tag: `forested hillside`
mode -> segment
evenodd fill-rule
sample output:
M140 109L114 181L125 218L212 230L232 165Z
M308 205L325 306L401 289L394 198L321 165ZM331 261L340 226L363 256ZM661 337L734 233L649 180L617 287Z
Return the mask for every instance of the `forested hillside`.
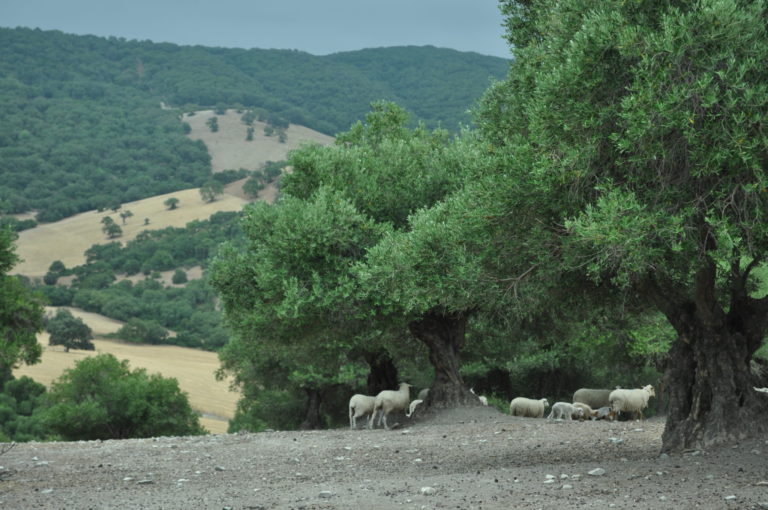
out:
M188 47L144 41L69 35L55 31L0 28L0 197L0 211L10 214L36 210L40 221L52 221L80 212L203 184L209 177L209 158L204 145L188 140L178 114L200 108L229 107L258 111L274 124L297 123L330 135L343 130L367 113L373 100L392 99L413 112L413 120L454 130L471 120L467 113L493 79L503 79L509 63L503 59L430 47L389 48L318 57L300 51Z

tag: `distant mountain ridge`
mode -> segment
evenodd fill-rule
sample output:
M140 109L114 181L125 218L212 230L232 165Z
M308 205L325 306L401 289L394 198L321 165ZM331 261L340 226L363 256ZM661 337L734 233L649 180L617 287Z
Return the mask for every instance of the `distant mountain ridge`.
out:
M21 28L0 28L0 153L0 214L36 211L39 221L54 221L81 212L202 185L211 178L211 160L204 144L187 139L179 114L202 109L258 110L279 124L289 122L333 136L364 117L373 101L392 100L410 112L415 122L455 131L472 120L468 113L493 80L505 77L509 63L506 59L431 47L382 48L318 56L294 50L227 49L65 34L61 32Z

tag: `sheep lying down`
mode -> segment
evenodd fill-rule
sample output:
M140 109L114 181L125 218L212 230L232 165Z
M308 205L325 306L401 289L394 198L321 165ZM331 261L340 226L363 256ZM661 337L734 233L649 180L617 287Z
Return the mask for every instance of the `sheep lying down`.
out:
M551 411L547 418L548 419L559 419L572 420L574 416L581 418L584 412L582 408L567 402L558 402L554 404L553 403Z

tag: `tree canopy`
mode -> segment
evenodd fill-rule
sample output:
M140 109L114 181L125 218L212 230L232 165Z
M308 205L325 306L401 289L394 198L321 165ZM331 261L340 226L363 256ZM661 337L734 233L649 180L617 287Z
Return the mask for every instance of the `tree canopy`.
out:
M158 374L148 375L144 369L130 370L127 360L119 361L111 354L103 354L78 361L73 369L68 369L53 385L47 397L49 406L45 409L44 421L50 430L67 440L119 439L149 437L164 435L191 435L203 433L196 413L191 409L186 395L179 389L177 380L162 377Z
M764 63L768 47L762 2L707 0L692 2L588 2L584 0L501 1L515 57L506 80L490 85L477 111L477 130L449 141L404 130L396 108L380 107L364 122L339 136L337 147L304 149L291 158L296 172L285 182L286 204L310 203L329 190L345 199L347 214L359 213L390 227L342 266L324 265L307 274L305 263L333 260L308 248L298 255L279 239L262 236L242 254L223 252L218 289L230 297L224 311L239 324L242 345L257 345L263 333L248 324L253 308L266 307L302 323L313 315L297 306L324 282L339 278L339 289L353 289L346 308L331 300L321 301L319 331L341 310L348 316L371 317L369 333L381 319L392 319L412 335L393 335L387 345L407 346L414 337L427 347L435 375L429 404L470 402L461 377L462 349L498 325L506 341L478 341L478 349L504 350L504 344L537 345L545 358L589 346L595 352L607 333L626 351L652 353L664 373L669 413L663 440L664 450L680 450L766 432L766 400L752 390L751 359L764 343L768 317L763 267L768 246L765 161L768 147L761 130L768 106ZM281 267L256 275L244 261L259 251L280 253ZM304 246L326 246L327 233L305 231ZM261 286L271 281L291 284L289 292L274 293ZM646 373L613 375L641 387ZM252 308L239 306L237 293L252 296ZM389 199L389 188L396 189L402 203Z
M17 278L7 274L18 261L14 248L15 234L6 228L0 228L0 390L12 376L12 370L21 363L33 364L39 361L42 353L41 345L37 342L36 334L43 329L43 302L41 296L32 292Z

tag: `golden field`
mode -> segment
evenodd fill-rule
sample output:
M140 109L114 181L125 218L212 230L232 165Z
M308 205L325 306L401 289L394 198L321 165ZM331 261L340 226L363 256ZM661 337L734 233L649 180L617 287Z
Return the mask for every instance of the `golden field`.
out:
M224 193L212 202L206 202L201 198L198 187L123 204L119 211L91 211L21 232L17 244L17 254L23 259L10 273L41 279L54 261L59 260L68 268L83 264L85 260L84 252L93 245L116 241L124 243L135 238L142 230L181 227L194 220L203 220L220 211L238 211L250 201L241 193L242 181L227 185ZM23 366L13 373L18 376L26 375L48 386L78 360L100 353L111 353L119 359L128 359L131 369L143 368L150 372L177 379L182 390L187 393L192 407L201 414L201 424L212 433L226 433L229 418L233 418L239 394L229 390L230 380L217 381L214 375L220 364L215 353L174 346L138 345L102 338L107 334L116 332L121 326L120 322L96 314L69 308L75 316L82 318L94 332L96 351L71 350L68 354L59 346L49 347L47 332L37 336L44 348L41 364ZM224 115L218 115L219 131L213 134L204 123L214 112L204 111L182 117L192 127L190 138L202 140L211 154L213 171L244 168L255 171L267 161L285 161L288 152L306 142L329 144L332 138L300 126L289 126L285 143L263 135L263 123L255 123L254 141L245 141L245 128L238 114L231 110ZM104 216L110 216L123 229L123 236L113 240L107 239L101 229ZM275 187L268 187L258 198L272 202L276 193ZM163 203L172 196L179 200L177 209L169 210ZM188 278L199 278L203 274L199 268L187 268ZM127 210L134 214L123 223L119 213ZM50 306L46 312L53 314L56 310ZM171 272L162 279L168 283ZM144 277L140 275L130 278L134 280Z

